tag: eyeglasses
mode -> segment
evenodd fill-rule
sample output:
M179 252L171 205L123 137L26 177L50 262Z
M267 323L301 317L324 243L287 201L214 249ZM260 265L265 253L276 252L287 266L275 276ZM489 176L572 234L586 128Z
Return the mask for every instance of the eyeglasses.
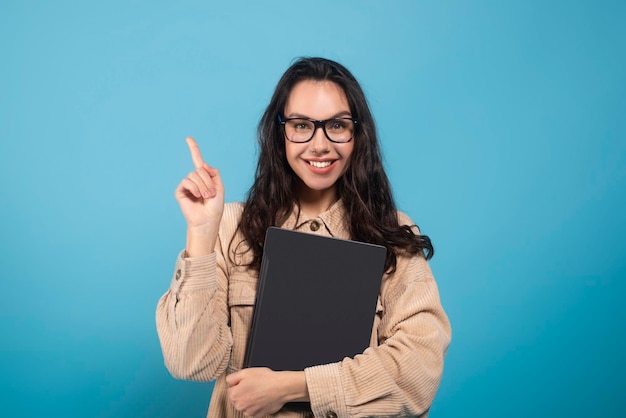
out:
M353 137L355 125L358 120L350 118L335 118L324 120L318 120L303 118L291 118L283 119L278 114L278 121L282 126L287 140L296 143L304 143L310 141L313 137L318 128L322 128L326 136L331 142L340 143L345 143L351 141Z

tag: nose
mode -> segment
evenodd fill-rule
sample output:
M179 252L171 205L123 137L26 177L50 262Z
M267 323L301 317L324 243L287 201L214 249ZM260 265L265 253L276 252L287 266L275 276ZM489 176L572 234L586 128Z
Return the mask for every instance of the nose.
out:
M330 147L329 142L330 142L327 138L322 127L317 125L313 136L309 143L310 148L312 152L317 153L325 153L330 151Z

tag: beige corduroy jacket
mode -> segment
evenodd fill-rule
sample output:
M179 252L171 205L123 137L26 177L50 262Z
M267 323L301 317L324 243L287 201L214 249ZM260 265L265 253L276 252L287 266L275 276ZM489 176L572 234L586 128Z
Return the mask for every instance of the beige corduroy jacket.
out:
M426 417L441 379L445 354L451 338L450 324L440 302L437 287L425 257L420 256L398 256L396 271L383 277L372 334L371 345L361 354L336 363L304 369L314 417ZM237 228L243 208L242 203L229 203L225 207L215 252L205 257L184 258L184 251L178 257L170 287L158 302L156 317L157 327L166 366L175 378L199 381L216 380L208 413L209 418L244 418L242 414L232 407L227 397L225 376L242 368L256 292L257 274L244 266L250 260L227 256L243 239ZM345 239L350 239L344 223L345 211L340 200L316 218L310 219L302 214L293 213L281 227ZM311 417L310 413L280 410L274 417ZM399 213L400 225L414 225L406 215Z

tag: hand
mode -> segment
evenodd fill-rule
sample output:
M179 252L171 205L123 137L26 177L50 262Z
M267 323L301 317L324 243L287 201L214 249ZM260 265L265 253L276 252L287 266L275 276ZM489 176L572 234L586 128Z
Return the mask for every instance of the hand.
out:
M248 416L259 418L279 411L285 403L296 401L308 401L309 399L304 372L273 371L268 368L247 368L227 376L226 381L229 387L227 392L231 403L238 410Z
M176 189L175 196L180 206L188 225L187 252L189 256L202 255L212 251L216 240L224 205L224 190L219 171L204 162L199 147L193 138L188 137L186 141L189 147L193 163L196 169L183 179ZM194 245L202 242L201 246ZM197 254L189 254L193 251Z

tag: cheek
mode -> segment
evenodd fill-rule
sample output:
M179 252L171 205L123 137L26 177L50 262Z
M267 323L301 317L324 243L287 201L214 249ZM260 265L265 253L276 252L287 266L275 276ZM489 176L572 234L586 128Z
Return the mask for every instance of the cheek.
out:
M343 166L341 170L341 176L343 176L349 170L351 166L353 161L353 157L352 150L344 152L341 153L342 157L342 162Z
M288 164L292 169L294 169L300 152L299 153L298 147L294 146L295 144L285 141L285 153Z
M353 142L351 142L349 147L347 147L343 150L341 154L345 160L347 165L352 159L352 156L354 151L354 147Z

